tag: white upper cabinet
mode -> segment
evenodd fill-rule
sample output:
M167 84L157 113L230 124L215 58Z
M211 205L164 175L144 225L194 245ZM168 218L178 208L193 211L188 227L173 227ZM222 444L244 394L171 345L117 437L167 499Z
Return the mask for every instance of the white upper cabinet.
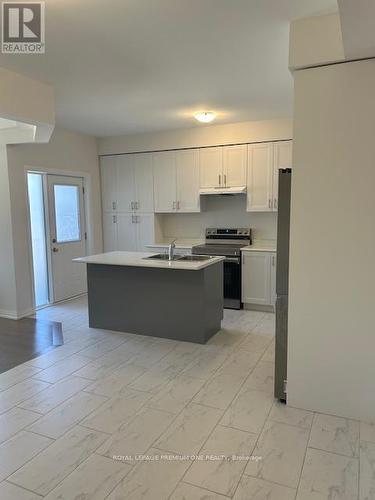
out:
M234 146L229 146L223 147L223 183L224 187L238 187L246 185L247 155L247 145L236 145Z
M264 305L271 305L271 252L246 251L248 252L242 252L242 300L244 303Z
M117 156L117 211L122 212L130 212L134 209L135 193L134 164L134 155L129 154L125 155L121 155Z
M168 212L200 212L199 187L199 150L182 150L180 151L153 153L154 184L155 212L165 213Z
M175 212L177 207L176 192L176 166L175 151L169 152L161 152L153 154L154 191L155 212Z
M154 200L153 177L152 158L152 154L149 153L133 154L135 187L134 206L137 211L144 212L154 212Z
M117 171L116 156L106 156L101 158L100 162L101 170L101 182L102 204L102 210L105 212L112 212L116 210L117 198Z
M223 170L223 147L209 147L207 148L201 148L199 153L200 159L199 158L200 172L200 188L215 188L224 187Z
M274 156L273 179L273 210L277 212L278 206L278 183L279 169L292 168L292 141L282 141L274 144Z
M195 149L191 150L182 150L176 152L176 183L177 189L176 198L177 204L176 204L178 212L200 212L200 202L199 189L200 185L199 166L199 150Z
M273 211L273 201L272 183L273 179L273 143L264 143L260 144L248 145L248 165L247 188L247 211Z

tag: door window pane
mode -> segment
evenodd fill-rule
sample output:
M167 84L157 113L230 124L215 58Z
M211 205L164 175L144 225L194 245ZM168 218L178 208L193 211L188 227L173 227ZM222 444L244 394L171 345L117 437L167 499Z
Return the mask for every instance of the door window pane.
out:
M56 234L57 242L61 243L77 241L81 241L80 226L79 190L79 186L65 185L59 185L55 184L54 187L55 214Z
M46 233L44 208L43 179L42 174L32 173L28 173L28 186L29 208L31 227L31 236L34 280L35 304L37 307L48 304L49 300L48 273L48 268L46 248Z

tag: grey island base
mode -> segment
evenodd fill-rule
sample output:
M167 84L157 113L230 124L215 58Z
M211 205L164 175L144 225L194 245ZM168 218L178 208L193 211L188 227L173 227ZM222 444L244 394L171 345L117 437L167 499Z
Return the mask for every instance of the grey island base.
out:
M105 256L104 262L97 256L82 258L79 262L86 262L87 266L89 325L91 327L199 343L204 343L221 329L221 321L223 317L223 265L222 258L215 258L207 264L168 262L150 262L144 258L153 254L126 252L113 252L100 255Z

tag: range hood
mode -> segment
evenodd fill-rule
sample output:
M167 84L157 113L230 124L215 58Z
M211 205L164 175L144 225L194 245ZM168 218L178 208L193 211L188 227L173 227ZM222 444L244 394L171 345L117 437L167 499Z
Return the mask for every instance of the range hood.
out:
M229 187L207 188L203 188L199 190L200 195L228 195L241 194L245 194L246 192L246 186L239 186L237 187Z

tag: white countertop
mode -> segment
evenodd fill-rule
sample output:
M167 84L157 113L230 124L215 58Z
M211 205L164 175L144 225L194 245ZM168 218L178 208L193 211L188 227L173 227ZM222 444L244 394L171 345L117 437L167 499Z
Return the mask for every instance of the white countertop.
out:
M116 251L79 258L73 259L74 262L90 264L115 265L120 266L145 267L152 268L156 268L184 270L199 270L224 260L224 257L212 257L208 260L202 261L180 261L178 260L169 262L169 261L146 259L145 258L156 254L153 252L136 252Z
M250 251L267 252L276 252L277 250L276 245L276 241L274 240L254 240L252 244L252 245L241 248L241 251L245 251L246 252Z
M179 238L181 239L176 239L175 244L176 249L182 249L191 250L193 246L204 244L204 239L185 239ZM148 248L167 248L172 241L173 241L173 238L165 238L162 242L153 244L147 245Z

